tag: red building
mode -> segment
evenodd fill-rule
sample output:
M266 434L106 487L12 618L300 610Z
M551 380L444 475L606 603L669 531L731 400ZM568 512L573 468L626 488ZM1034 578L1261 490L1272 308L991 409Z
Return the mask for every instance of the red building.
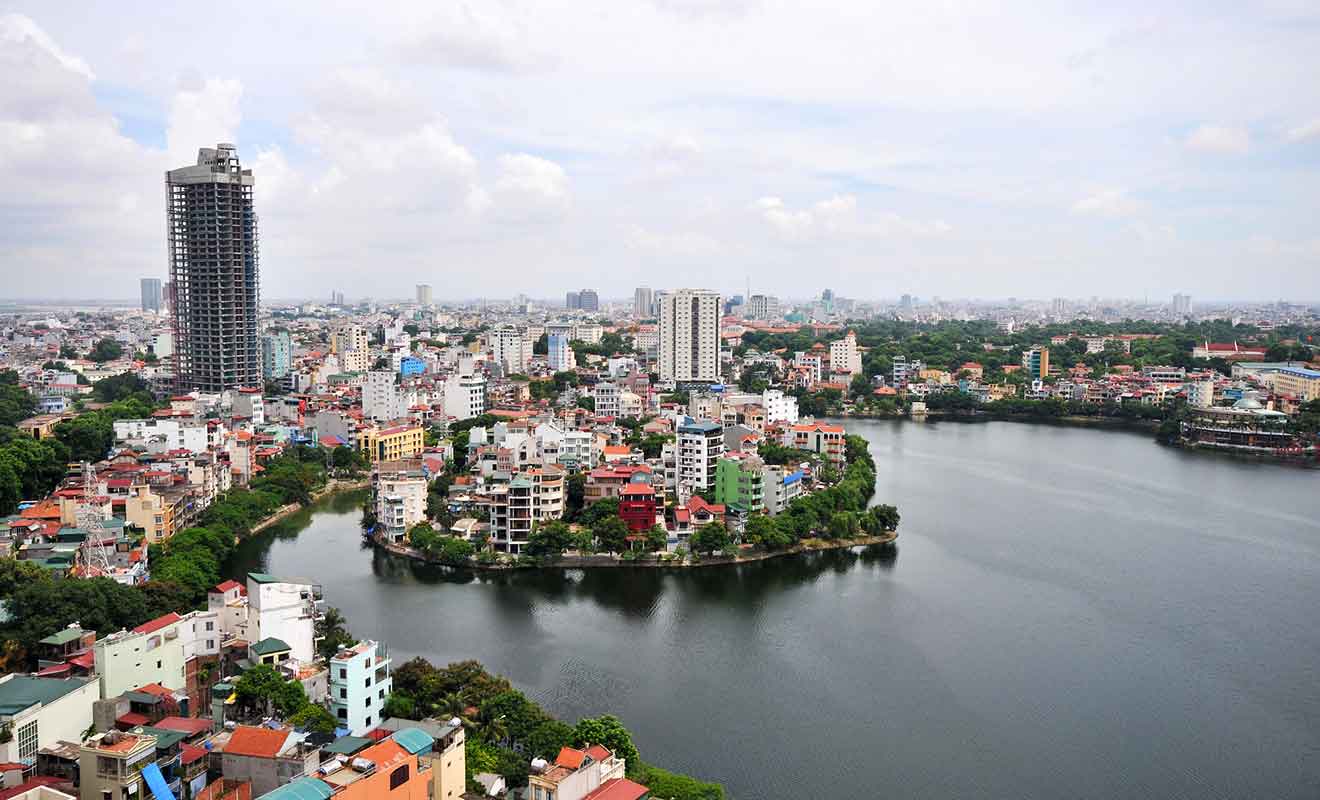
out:
M655 525L657 506L654 489L648 484L635 482L626 484L619 490L619 516L625 521L631 533L642 533Z

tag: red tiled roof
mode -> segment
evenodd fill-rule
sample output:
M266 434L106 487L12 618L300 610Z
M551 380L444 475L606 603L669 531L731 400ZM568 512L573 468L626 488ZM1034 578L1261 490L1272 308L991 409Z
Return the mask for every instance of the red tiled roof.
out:
M34 776L22 784L6 789L0 790L0 800L7 800L23 795L28 792L43 786L54 787L68 782L64 779L51 776Z
M568 769L575 770L581 766L586 757L586 753L582 751L567 747L563 747L559 753L555 760L555 764Z
M209 752L206 748L192 745L185 743L181 743L181 763L184 765L189 765L207 756Z
M174 716L169 716L156 723L155 727L187 733L193 735L210 730L212 726L212 720L205 718L193 718Z
M283 747L288 737L288 732L248 726L240 726L234 730L229 741L225 746L223 752L227 754L265 758L274 758Z
M602 745L597 744L591 746L586 750L586 754L596 761L604 761L612 756L611 752Z
M639 800L648 794L649 788L625 778L616 778L605 782L596 789L584 796L582 800Z
M219 593L223 593L236 588L241 589L244 587L235 581L231 580L226 580L226 581L214 587L212 591Z
M642 483L628 483L619 491L620 495L637 495L650 496L654 495L654 490L650 485Z
M131 727L141 726L148 724L149 718L144 714L136 712L129 712L120 716L116 719L116 723Z
M150 633L161 629L181 620L182 618L178 613L172 612L141 625L133 629L133 633Z

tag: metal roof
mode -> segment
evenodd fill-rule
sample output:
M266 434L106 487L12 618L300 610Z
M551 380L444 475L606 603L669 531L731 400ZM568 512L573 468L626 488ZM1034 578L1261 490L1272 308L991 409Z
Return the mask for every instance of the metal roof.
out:
M20 675L12 677L0 684L0 715L15 715L37 704L49 704L82 687L94 679L76 679L44 678Z
M262 795L262 800L327 800L332 796L333 791L329 784L314 778L302 777Z
M393 734L393 740L410 753L414 755L430 751L433 747L435 739L418 728L405 728Z

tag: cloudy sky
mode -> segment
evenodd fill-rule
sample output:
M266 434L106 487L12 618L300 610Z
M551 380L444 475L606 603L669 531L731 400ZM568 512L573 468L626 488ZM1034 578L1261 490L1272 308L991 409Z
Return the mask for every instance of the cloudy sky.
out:
M637 286L695 285L809 296L828 286L849 297L1166 296L1320 300L1320 6L1312 0L1266 2L948 3L810 3L769 0L610 0L375 3L78 3L43 0L0 4L0 297L132 297L142 276L165 276L163 172L194 161L198 147L231 140L256 173L264 297L408 296L419 280L433 283L437 299L554 295L582 285L621 297Z

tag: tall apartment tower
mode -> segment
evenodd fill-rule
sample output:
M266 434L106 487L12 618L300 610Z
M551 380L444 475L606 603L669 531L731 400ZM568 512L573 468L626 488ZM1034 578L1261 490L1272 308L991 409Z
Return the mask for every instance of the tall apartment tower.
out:
M432 288L430 284L421 283L416 285L416 296L417 304L421 306L428 306L432 305Z
M719 292L700 289L683 289L662 296L659 320L659 374L662 381L715 383L719 380L719 343L721 299Z
M261 386L262 364L258 332L259 279L257 218L253 205L253 176L251 170L241 168L234 144L220 143L214 148L200 148L196 165L171 170L166 174L168 239L176 368L176 390L214 392L236 387Z
M654 304L654 293L652 289L644 287L635 288L634 301L634 314L638 319L650 317L652 315Z
M162 306L162 281L158 278L142 278L140 282L141 296L141 311L160 313Z
M578 292L579 302L578 308L585 311L599 311L599 301L597 291L589 289L583 289Z

